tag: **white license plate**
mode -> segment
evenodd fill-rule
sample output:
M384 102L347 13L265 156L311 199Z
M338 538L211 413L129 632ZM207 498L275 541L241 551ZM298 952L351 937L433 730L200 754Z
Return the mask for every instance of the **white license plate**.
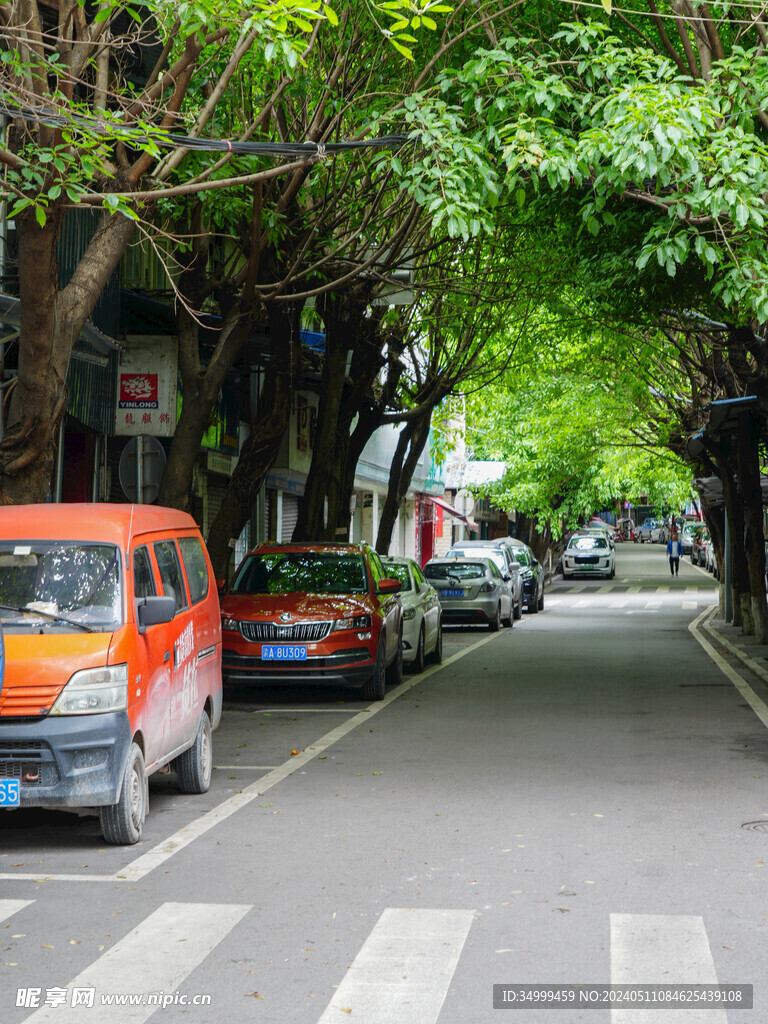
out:
M262 645L261 656L263 660L286 661L299 661L307 659L307 647L294 645Z
M0 806L11 807L19 806L20 802L20 782L16 779L4 780L0 780Z

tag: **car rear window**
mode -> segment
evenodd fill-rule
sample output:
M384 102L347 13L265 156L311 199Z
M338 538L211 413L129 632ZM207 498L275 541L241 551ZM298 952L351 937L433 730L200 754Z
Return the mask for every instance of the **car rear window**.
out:
M503 552L497 548L492 548L482 549L481 553L476 548L471 552L466 549L461 549L457 548L452 550L448 553L450 557L472 557L472 554L477 555L482 554L482 556L491 560L501 569L506 569L506 559Z
M427 564L424 569L427 578L442 580L452 578L465 579L487 575L489 567L482 563L466 563L458 561L454 564Z
M244 594L313 593L324 594L363 593L368 591L366 567L363 555L319 552L275 552L247 556L236 574L230 592Z

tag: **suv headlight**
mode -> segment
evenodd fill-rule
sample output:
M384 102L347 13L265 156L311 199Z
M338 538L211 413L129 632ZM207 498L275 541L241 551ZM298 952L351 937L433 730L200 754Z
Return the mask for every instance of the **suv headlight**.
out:
M125 710L128 705L127 695L128 683L127 664L88 669L76 672L70 679L51 708L50 715L72 715L95 714Z
M415 618L415 607L409 607L404 610L403 615L403 620L411 620Z
M371 627L371 615L362 615L358 616L345 618L335 620L332 630L367 629Z

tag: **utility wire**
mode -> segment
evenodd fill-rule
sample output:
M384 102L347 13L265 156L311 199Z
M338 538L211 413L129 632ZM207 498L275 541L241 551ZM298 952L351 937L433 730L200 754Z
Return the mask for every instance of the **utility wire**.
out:
M348 151L375 148L396 148L404 145L413 138L406 134L393 134L377 138L333 143L298 142L294 143L248 142L201 138L172 133L158 132L142 132L111 121L89 118L76 114L62 114L53 109L42 107L34 107L6 102L0 105L0 115L63 128L74 126L92 133L108 137L122 137L126 143L150 142L165 148L183 148L191 150L234 153L243 155L290 156L302 155L322 157Z

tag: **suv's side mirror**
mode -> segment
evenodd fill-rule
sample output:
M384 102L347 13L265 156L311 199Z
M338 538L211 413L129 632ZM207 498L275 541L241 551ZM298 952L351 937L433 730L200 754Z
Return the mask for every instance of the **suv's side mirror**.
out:
M391 578L382 578L379 582L377 590L379 594L386 595L399 593L402 589L402 585L401 581Z
M521 563L514 561L510 564L510 568L512 572L519 572L521 567Z

